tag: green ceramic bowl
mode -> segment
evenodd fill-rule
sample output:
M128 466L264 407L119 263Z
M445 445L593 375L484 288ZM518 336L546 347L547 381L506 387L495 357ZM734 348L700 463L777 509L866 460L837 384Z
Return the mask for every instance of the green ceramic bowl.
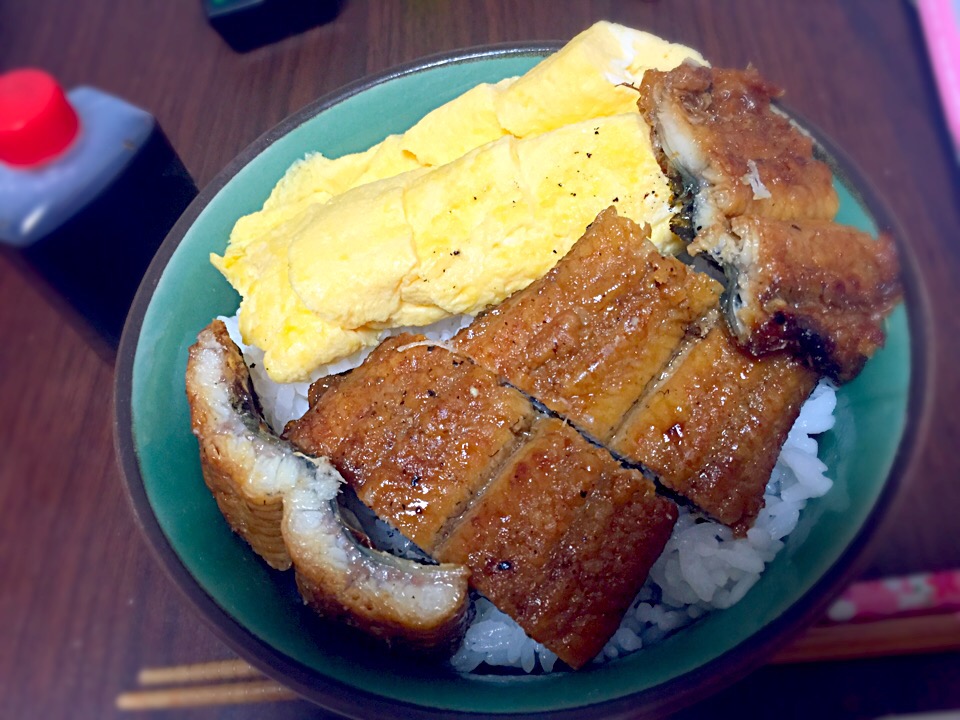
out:
M890 318L887 345L867 365L860 378L840 390L836 428L822 438L820 454L836 484L824 498L810 502L784 549L740 604L716 613L658 645L602 666L546 676L460 676L438 663L412 662L364 645L317 621L299 600L290 574L271 571L229 530L201 478L196 441L190 431L183 381L187 352L198 332L217 314L234 314L240 299L208 261L209 252L222 253L235 220L260 207L289 165L310 150L336 156L365 149L389 134L405 130L430 110L475 85L524 72L556 47L552 46L499 46L428 59L355 84L310 106L272 130L247 149L197 198L171 233L148 272L129 317L119 353L116 395L118 452L136 513L163 565L213 627L245 659L328 709L359 717L383 715L447 716L463 712L486 714L551 713L551 717L604 717L660 711L688 703L746 673L784 642L785 637L813 620L835 593L908 462L914 419L920 416L924 317L911 257L903 252L908 299ZM873 232L880 226L897 234L863 182L824 144L841 198L839 221Z

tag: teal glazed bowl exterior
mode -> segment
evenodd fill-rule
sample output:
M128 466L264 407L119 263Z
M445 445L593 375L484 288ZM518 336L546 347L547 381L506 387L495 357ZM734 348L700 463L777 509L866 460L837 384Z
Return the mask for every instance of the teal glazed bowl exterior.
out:
M116 386L116 442L123 473L138 520L164 568L221 638L247 661L325 708L352 717L396 716L421 717L547 715L552 718L615 717L659 714L686 705L734 681L756 667L800 629L815 620L838 591L909 465L927 397L926 303L910 251L864 181L822 137L819 148L833 168L841 202L838 221L875 233L879 228L896 236L901 254L907 297L888 320L888 341L855 381L839 389L836 428L820 437L820 455L836 484L825 497L810 501L787 544L743 600L729 610L717 611L656 645L606 664L549 675L459 675L441 662L397 656L317 620L299 599L291 573L271 571L228 527L203 482L184 389L187 352L198 332L218 314L233 315L240 298L208 261L210 252L222 253L236 219L258 210L291 163L314 150L333 157L366 149L389 134L405 131L427 112L477 84L524 73L558 45L488 46L423 60L356 83L314 103L268 132L233 161L197 198L171 232L151 266L131 309L119 351Z

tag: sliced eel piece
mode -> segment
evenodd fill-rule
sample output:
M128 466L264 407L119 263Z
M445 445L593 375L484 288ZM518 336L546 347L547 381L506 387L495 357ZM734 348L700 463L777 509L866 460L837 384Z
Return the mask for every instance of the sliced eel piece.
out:
M731 222L732 235L724 244L722 255L731 286L723 299L727 320L739 343L756 356L785 349L817 371L843 383L857 376L866 361L885 341L883 322L901 296L898 259L892 240L884 234L877 239L855 229L826 222L807 221L785 222L756 217L739 217Z
M420 336L407 335L385 341L361 366L310 393L315 402L304 417L289 424L284 434L298 447L313 454L328 454L364 503L440 561L468 566L472 585L574 668L592 660L613 632L666 541L677 515L673 502L656 497L653 485L637 471L624 469L605 449L592 445L567 423L537 413L527 397L472 361ZM589 581L604 590L593 592L580 587Z
M468 568L455 564L427 565L397 557L366 547L341 520L336 498L342 478L326 459L312 460L296 455L304 460L306 471L301 473L295 486L286 496L283 509L282 535L291 555L299 589L306 602L321 615L343 621L391 644L415 650L452 651L465 630L469 607Z
M742 534L752 525L763 504L763 494L782 445L804 402L817 383L817 374L784 352L757 358L740 349L719 320L703 340L694 341L675 359L662 378L635 407L609 443L612 450L637 461L657 475L663 485L684 496L708 514Z
M274 435L265 422L245 364L239 350L232 342L223 323L216 320L199 333L197 341L189 350L186 374L186 390L191 413L192 429L199 443L202 474L227 522L269 565L279 570L289 569L291 561L280 532L283 496L293 486L300 471L301 462L290 453L289 446Z
M284 570L293 564L304 599L322 614L338 618L388 642L425 650L448 648L462 637L468 605L468 569L459 565L426 565L369 549L341 519L337 497L342 479L327 460L307 457L273 434L264 421L240 350L232 343L222 322L216 320L199 334L197 343L190 349L186 379L194 430L200 444L203 474L229 524L273 567Z
M728 218L748 214L784 219L832 219L838 209L838 197L832 185L832 174L828 166L813 157L813 141L781 114L771 108L771 99L782 95L781 90L761 77L753 67L742 70L710 68L687 62L670 71L646 71L640 88L639 109L651 127L652 141L663 169L674 181L675 192L686 205L686 216L674 228L686 240L698 239L689 248L690 254L714 249L716 240L726 231Z
M719 283L672 258L662 256L649 240L649 230L618 214L612 207L602 212L573 247L548 274L483 314L454 338L454 348L507 380L598 439L605 440L650 382L674 353L692 324L715 305L722 289Z
M526 397L468 359L417 335L403 335L385 340L360 366L312 394L316 401L301 419L289 423L283 435L307 454L328 456L364 503L425 551L431 552L447 531L448 522L462 513L475 495L482 491L497 468L519 445L536 414Z
M537 422L528 442L510 459L480 499L468 511L434 553L439 560L465 564L471 569L471 584L571 667L579 668L595 657L618 627L624 612L644 582L651 565L662 551L678 515L675 504L656 495L653 484L636 471L622 468L605 449L592 445L561 420L549 418Z
M676 505L657 496L653 484L623 470L606 471L543 569L543 580L536 586L517 620L535 638L539 638L572 667L579 668L596 655L618 627L623 616L668 540L677 516Z

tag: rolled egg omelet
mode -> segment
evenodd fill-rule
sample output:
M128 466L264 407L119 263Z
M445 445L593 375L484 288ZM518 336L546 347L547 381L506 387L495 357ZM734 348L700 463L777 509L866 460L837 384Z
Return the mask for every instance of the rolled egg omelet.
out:
M669 230L669 189L653 157L648 130L636 110L636 91L619 83L638 84L646 68L670 69L689 57L703 59L690 49L623 26L599 22L520 78L480 85L428 114L405 134L391 136L367 151L332 159L314 153L292 165L260 210L237 221L224 254L210 259L242 296L239 326L245 342L265 350L265 369L276 382L307 380L315 369L377 342L383 328L427 324L456 313L473 313L498 302L546 272L565 253L597 213L613 203L621 214L652 225L654 243L667 250L675 240Z
M401 284L401 299L422 306L433 306L438 310L431 322L450 314L475 313L502 300L547 272L569 249L599 212L613 204L621 215L652 224L654 241L662 245L671 243L669 198L671 193L649 148L648 128L636 113L584 121L528 139L518 140L509 136L412 180L405 193L406 217L412 228L417 267ZM291 282L309 307L314 308L294 272L292 255ZM398 325L409 324L403 315L390 319Z

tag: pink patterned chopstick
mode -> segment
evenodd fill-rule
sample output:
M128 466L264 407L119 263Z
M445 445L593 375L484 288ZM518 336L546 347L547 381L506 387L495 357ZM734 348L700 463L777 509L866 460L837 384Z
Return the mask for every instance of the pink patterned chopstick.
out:
M827 610L827 620L831 622L859 622L908 615L950 613L960 611L960 570L939 571L856 583L852 585Z
M948 127L954 142L955 149L960 155L960 0L917 0L917 6L923 31Z

